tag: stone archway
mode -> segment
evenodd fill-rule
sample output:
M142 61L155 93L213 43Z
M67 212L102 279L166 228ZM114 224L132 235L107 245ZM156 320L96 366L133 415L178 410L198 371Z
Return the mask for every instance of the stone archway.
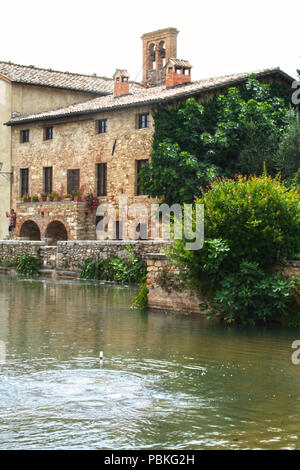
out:
M52 221L47 227L45 233L45 239L47 240L47 244L50 245L56 245L58 240L59 241L68 240L68 236L67 231L63 223L59 221Z
M21 227L20 232L19 234L22 239L34 241L40 241L41 237L40 230L38 226L34 221L30 220L28 220L23 223Z

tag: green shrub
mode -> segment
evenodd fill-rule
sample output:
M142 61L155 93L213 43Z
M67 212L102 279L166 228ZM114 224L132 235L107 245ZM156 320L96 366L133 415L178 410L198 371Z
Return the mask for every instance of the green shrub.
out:
M221 179L212 184L211 190L198 199L198 203L204 204L205 214L205 238L209 244L212 239L223 240L229 249L222 263L222 268L231 271L234 266L238 266L244 260L255 261L264 269L270 269L278 262L290 258L296 253L300 251L300 197L296 190L288 189L278 180L266 176L248 178L240 176L233 180ZM195 255L202 257L201 251Z
M285 187L278 178L272 179L268 176L247 178L240 176L232 180L220 179L212 184L211 189L196 201L205 207L205 241L202 249L197 251L188 251L185 247L185 240L177 240L170 251L169 256L180 269L182 278L187 286L204 295L214 308L220 308L224 318L242 320L247 318L249 322L276 320L280 317L282 321L286 321L285 310L289 313L296 309L296 317L291 323L296 324L300 314L299 307L293 299L289 282L272 273L274 266L300 252L300 197L297 191ZM253 266L256 266L257 276L254 275Z
M15 257L13 257L8 260L4 261L4 263L3 263L5 267L15 267L17 266L19 262L19 258Z
M126 248L129 260L124 260L120 258L116 257L105 259L96 259L98 260L87 259L84 264L80 276L81 279L89 279L98 280L115 281L123 283L139 283L141 279L146 273L146 264L134 256L131 247Z
M216 292L212 301L214 312L218 312L226 322L231 323L237 321L244 323L253 324L261 322L266 323L277 320L282 322L291 326L300 326L300 315L296 316L293 313L297 307L296 299L292 291L295 286L295 281L286 279L285 277L279 274L273 274L269 275L259 268L258 264L244 261L237 272L226 275L220 282L220 287Z
M22 256L21 256L17 265L17 273L21 275L26 276L33 277L38 275L41 267L41 261L40 259L36 257L31 255L26 254Z

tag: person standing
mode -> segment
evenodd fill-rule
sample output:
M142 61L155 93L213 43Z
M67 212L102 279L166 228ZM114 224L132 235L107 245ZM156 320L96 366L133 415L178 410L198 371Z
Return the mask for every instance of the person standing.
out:
M6 215L9 219L9 224L8 231L9 229L9 234L10 236L16 226L16 214L14 210L15 209L11 209L10 213L6 212Z

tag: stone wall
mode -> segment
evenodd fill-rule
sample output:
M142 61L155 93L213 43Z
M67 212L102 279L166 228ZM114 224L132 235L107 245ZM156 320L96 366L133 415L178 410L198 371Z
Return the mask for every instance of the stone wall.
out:
M169 242L149 241L97 241L93 242L87 241L78 241L76 242L58 242L57 251L57 260L56 264L57 268L61 268L66 269L67 267L73 269L78 269L78 267L83 265L84 260L90 258L95 259L99 258L106 259L110 257L119 257L123 259L128 259L127 245L131 247L134 254L142 260L146 260L148 253L158 253L169 246Z
M152 253L147 256L147 277L148 299L148 306L151 308L166 309L190 312L199 312L204 313L206 309L198 307L203 303L203 299L196 296L191 291L183 290L177 287L175 281L172 289L172 276L178 272L174 266L171 266L166 256L162 254ZM280 271L287 275L296 276L300 276L300 260L295 260L293 261L288 261L285 265L280 267Z
M172 276L178 272L175 267L171 266L166 256L162 254L149 254L147 257L147 277L148 299L148 305L150 308L167 309L181 311L200 312L199 304L203 303L203 299L200 299L191 292L186 290L177 289L175 285L172 289Z
M5 241L0 241L0 264L3 265L9 263L25 254L27 254L35 256L39 256L40 248L45 245L43 241L21 241L23 242L10 240L9 241L3 240Z
M0 241L0 265L7 265L13 260L20 257L25 254L29 254L39 257L42 261L44 267L53 269L64 270L79 271L83 265L85 260L89 258L95 259L100 258L105 259L111 257L119 257L123 259L128 259L127 245L131 247L134 255L145 261L148 253L157 253L162 252L169 246L169 242L149 241L80 241L76 242L62 241L58 241L57 246L47 246L44 241L10 241Z

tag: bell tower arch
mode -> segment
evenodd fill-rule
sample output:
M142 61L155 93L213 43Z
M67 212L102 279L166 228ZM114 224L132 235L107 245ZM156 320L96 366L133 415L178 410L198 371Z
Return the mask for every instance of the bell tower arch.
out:
M170 58L177 58L177 36L179 32L176 28L171 28L171 27L144 34L142 37L143 45L143 83L154 86L165 84L165 65Z

